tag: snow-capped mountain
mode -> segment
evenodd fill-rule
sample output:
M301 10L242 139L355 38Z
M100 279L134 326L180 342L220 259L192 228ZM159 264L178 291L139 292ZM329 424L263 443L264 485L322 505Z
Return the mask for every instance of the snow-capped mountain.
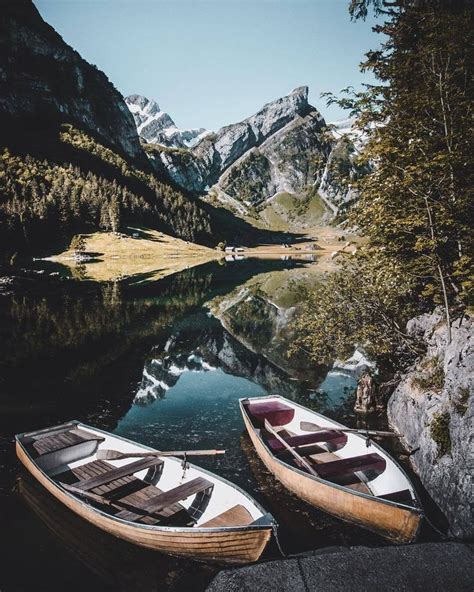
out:
M150 143L163 145L169 147L180 148L191 147L198 143L200 139L209 133L203 128L179 130L169 114L161 110L157 102L149 99L141 95L134 94L126 97L125 101L134 118L138 133L145 140Z

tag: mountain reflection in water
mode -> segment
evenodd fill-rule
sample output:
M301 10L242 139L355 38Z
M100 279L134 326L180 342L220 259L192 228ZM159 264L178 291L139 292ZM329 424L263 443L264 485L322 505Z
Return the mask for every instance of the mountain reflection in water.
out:
M186 562L160 557L150 573L150 554L97 532L71 514L61 519L38 484L21 484L22 498L12 492L16 478L22 473L14 455L13 434L76 419L159 448L226 448L224 458L204 458L197 463L243 486L274 514L280 525L286 551L291 552L335 544L379 543L381 539L313 510L286 492L265 470L248 443L237 405L238 399L273 392L342 418L352 415L350 393L331 385L332 392L324 393L325 370L303 359L289 360L285 354L291 335L287 327L294 312L276 305L247 283L260 274L303 268L305 263L265 260L247 260L229 263L210 263L155 282L122 282L100 284L70 280L45 282L0 299L0 445L1 461L0 502L5 515L0 535L6 567L0 575L0 589L60 589L68 582L68 589L126 589L136 566L150 576L135 589L182 589L183 582L194 581L197 590L203 589L213 570L192 567ZM32 572L20 569L25 556L36 553L38 559ZM108 553L102 555L97 547L82 544L83 537L102 542ZM51 574L58 573L58 564L73 574L71 579L65 573L51 584ZM277 549L271 545L268 556L277 556ZM86 571L78 569L77 560L86 565ZM35 513L26 511L24 498ZM48 528L40 527L36 514Z

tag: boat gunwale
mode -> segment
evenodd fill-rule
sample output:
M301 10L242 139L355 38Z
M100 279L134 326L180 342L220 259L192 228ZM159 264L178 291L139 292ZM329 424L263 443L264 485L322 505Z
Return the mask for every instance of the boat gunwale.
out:
M23 444L22 438L47 432L51 428L15 434L15 440L21 447L23 451L30 461L52 485L62 493L90 511L95 512L115 522L143 530L176 533L186 533L211 534L225 532L241 532L265 530L275 530L279 525L271 513L266 511L253 497L237 485L214 473L191 463L186 463L191 467L213 477L238 491L254 504L263 515L255 520L267 519L268 523L253 524L238 526L204 527L181 527L150 525L124 520L88 504L72 493L63 488L43 470L37 464ZM57 425L54 429L69 425L76 425L114 437L131 444L137 445L148 451L159 452L153 448L129 439L86 424L77 420L73 420ZM173 460L179 461L178 457L166 457Z
M425 513L420 503L416 490L408 476L400 465L394 460L392 456L376 443L372 441L371 444L388 456L389 458L401 472L413 489L415 500L419 506L412 506L389 500L383 499L379 497L355 490L352 490L342 485L328 481L318 476L313 475L298 468L292 466L275 456L256 429L243 404L245 401L279 398L315 415L324 419L329 420L341 428L346 428L346 426L319 413L309 409L280 395L267 395L267 396L244 398L239 398L239 405L242 411L248 419L257 437L274 460L284 467L297 472L303 476L347 493L390 506L409 510L423 517ZM357 433L353 435L359 436Z

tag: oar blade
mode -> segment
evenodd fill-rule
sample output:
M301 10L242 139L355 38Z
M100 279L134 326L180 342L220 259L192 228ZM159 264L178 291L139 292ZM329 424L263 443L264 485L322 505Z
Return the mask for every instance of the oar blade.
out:
M123 458L123 453L118 451L107 449L99 449L96 454L96 458L99 460L119 460Z
M301 421L300 424L300 429L303 431L313 432L320 431L322 430L321 426L318 425L312 422L305 421Z

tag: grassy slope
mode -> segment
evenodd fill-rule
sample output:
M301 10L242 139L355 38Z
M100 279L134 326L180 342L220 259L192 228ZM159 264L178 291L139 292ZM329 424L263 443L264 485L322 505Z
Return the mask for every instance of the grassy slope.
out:
M78 265L74 259L74 252L69 249L50 259L72 267L73 274L79 274L82 278L100 281L110 281L136 275L137 279L157 280L177 272L222 256L218 251L164 234L156 230L128 227L127 231L128 235L109 232L102 232L85 235L85 252L92 254L95 260ZM133 238L131 233L139 233L140 238Z
M322 224L323 217L327 210L323 202L316 192L306 195L295 195L288 193L281 193L269 200L265 206L259 213L259 215L263 222L272 229L279 230L301 231Z

